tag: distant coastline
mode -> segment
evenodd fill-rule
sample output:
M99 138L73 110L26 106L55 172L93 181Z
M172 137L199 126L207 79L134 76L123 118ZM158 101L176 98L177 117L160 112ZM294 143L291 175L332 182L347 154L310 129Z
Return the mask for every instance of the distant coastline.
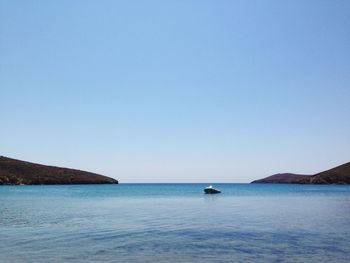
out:
M44 185L67 184L118 184L118 180L103 175L74 169L51 166L33 163L1 156L0 157L0 185Z
M350 184L350 162L348 162L339 166L313 175L305 175L289 173L275 174L262 179L256 180L250 183L282 183L305 184Z
M14 159L8 157L0 156L0 185L46 185L69 184L119 184L118 180L102 175L90 172L75 169L51 166L45 165ZM291 184L350 184L350 162L349 162L333 168L313 175L308 175L288 173L279 173L260 179L252 181L253 184L262 183Z

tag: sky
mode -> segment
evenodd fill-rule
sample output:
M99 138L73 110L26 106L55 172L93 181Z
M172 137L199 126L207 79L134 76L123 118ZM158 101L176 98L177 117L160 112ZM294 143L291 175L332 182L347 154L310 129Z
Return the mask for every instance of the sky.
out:
M97 1L85 0L39 1L0 0L0 155L40 163L86 170L116 178L122 183L185 182L247 182L281 172L312 174L350 161L350 1L332 0L264 0L221 0L217 1L199 0Z

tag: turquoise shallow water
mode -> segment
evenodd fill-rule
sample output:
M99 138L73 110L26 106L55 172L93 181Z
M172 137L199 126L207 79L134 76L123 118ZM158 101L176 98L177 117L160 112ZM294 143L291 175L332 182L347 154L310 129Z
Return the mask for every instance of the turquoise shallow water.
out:
M25 186L0 186L0 262L246 262L350 262L350 186L243 184L214 184L224 192L218 195L203 195L202 190L206 184L122 184L118 185Z

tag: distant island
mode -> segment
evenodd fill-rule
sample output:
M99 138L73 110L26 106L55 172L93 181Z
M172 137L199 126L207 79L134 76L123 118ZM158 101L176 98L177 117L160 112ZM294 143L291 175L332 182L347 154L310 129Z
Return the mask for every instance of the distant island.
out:
M328 170L312 175L307 175L295 174L289 173L277 174L261 179L253 181L252 183L283 183L306 184L350 184L350 162L344 164Z
M33 163L14 159L2 156L0 156L0 185L43 185L66 184L118 184L118 181L112 178L94 173L73 169L50 166Z

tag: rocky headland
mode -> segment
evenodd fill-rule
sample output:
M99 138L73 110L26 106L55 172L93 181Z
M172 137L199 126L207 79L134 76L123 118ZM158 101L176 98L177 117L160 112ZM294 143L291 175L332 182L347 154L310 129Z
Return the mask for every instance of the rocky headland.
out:
M262 179L259 179L252 182L253 183L294 183L298 181L303 179L307 179L309 176L310 175L305 175L289 173L277 173L279 174L275 174Z
M0 185L19 185L23 184L28 185L43 185L66 184L118 184L118 181L112 178L98 174L79 170L59 167L43 165L0 156Z
M253 181L252 183L284 183L307 184L350 184L350 162L348 162L339 166L313 175L304 175L288 173L281 174L277 174L261 179Z

